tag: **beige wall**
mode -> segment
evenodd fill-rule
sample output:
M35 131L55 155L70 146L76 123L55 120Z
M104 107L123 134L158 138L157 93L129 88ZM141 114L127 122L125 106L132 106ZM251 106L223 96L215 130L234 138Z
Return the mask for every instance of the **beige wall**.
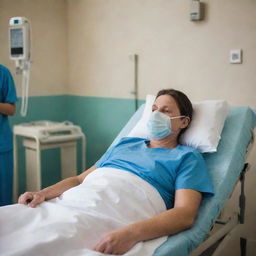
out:
M21 84L20 75L15 74L14 62L9 60L8 50L8 25L10 17L23 16L27 18L31 21L32 29L32 64L30 86L30 96L46 95L65 94L66 92L68 76L67 73L67 19L66 0L0 0L0 63L7 66L13 72L18 94L21 97L20 82Z
M189 20L190 1L185 0L83 0L68 0L69 62L69 73L70 77L68 92L72 94L109 97L131 97L130 92L133 88L133 63L128 56L139 53L139 97L143 99L147 93L154 93L159 89L165 87L174 87L185 91L194 100L225 98L232 104L256 106L256 78L255 74L256 60L256 2L249 0L204 0L206 8L206 17L204 21L195 23ZM241 48L243 52L243 64L239 65L229 64L229 51L233 48Z
M77 95L126 98L133 97L130 93L133 89L133 72L134 64L130 57L135 53L139 55L139 98L144 99L146 94L153 93L164 87L173 87L183 90L194 100L224 98L234 105L249 105L256 108L256 77L254 73L256 62L256 2L249 0L204 0L206 11L205 20L200 22L190 22L189 17L190 0L185 0L46 0L0 0L0 40L1 44L0 55L1 63L7 66L14 72L14 63L9 60L8 53L8 21L11 16L25 16L31 20L32 25L33 63L31 72L30 95L47 95L68 93ZM229 64L229 52L230 48L241 48L243 52L243 64ZM15 80L19 91L20 78L15 74Z

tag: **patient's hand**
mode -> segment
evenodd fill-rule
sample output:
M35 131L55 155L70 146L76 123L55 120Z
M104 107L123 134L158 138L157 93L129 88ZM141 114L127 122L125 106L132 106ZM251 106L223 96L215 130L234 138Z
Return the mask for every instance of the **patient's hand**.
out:
M28 205L28 206L33 208L42 203L45 199L44 192L43 194L40 190L39 192L26 192L19 197L18 202L20 204Z
M94 248L94 250L105 254L110 254L121 255L125 253L131 249L138 241L134 240L134 235L126 227L116 231L108 233L100 240Z

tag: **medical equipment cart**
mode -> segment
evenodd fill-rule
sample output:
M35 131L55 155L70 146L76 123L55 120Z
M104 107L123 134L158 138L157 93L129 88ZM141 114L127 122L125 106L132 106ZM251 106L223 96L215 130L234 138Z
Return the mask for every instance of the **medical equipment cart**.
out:
M72 176L77 175L77 163L76 159L77 155L77 141L82 140L82 168L85 169L85 152L86 138L81 129L81 128L68 121L63 122L41 121L34 122L24 123L17 125L15 125L13 129L14 139L14 173L13 196L14 202L17 202L18 194L18 159L17 140L17 136L23 136L23 145L25 148L26 170L26 189L29 191L39 191L41 188L41 151L47 149L60 148L61 164L61 173L62 179Z

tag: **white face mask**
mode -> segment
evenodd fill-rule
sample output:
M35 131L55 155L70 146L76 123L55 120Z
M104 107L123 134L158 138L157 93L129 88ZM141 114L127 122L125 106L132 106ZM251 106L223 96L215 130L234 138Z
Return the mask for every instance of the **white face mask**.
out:
M162 139L173 133L173 131L171 128L171 120L173 119L185 117L185 116L168 117L168 116L158 111L153 111L155 112L152 112L149 119L147 123L147 127L149 132L150 137L156 139Z

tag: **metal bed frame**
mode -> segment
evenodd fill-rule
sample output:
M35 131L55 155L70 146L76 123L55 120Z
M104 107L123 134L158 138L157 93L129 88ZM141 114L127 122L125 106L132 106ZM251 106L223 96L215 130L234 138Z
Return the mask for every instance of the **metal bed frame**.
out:
M238 203L239 205L239 212L235 212L227 217L224 217L225 206L224 208L215 222L203 243L200 244L197 248L193 250L190 256L221 256L222 254L221 252L231 238L232 231L240 224L244 224L245 216L246 198L244 190L245 184L245 175L251 166L248 162L248 156L252 149L256 132L256 129L254 129L251 143L248 147L247 151L246 160L242 170L241 171L239 179L234 187L233 192L240 181L240 194ZM240 256L246 256L246 251L247 239L243 237L240 237ZM233 193L231 193L231 197Z

